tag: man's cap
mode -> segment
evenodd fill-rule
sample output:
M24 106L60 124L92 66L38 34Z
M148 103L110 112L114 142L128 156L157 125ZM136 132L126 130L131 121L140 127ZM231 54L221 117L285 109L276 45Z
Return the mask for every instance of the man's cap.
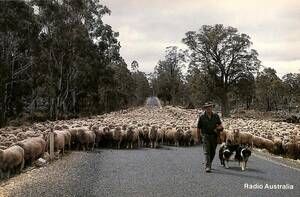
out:
M212 102L208 102L204 104L203 107L204 108L211 107L215 107L215 106Z

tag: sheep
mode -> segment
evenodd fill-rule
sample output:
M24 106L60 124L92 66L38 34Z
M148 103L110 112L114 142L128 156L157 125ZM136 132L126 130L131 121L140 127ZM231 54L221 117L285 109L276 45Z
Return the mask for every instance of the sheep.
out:
M165 130L161 128L158 128L157 133L157 144L159 147L164 144L164 140Z
M42 156L46 150L46 143L44 139L40 137L34 137L36 138L31 138L15 143L15 145L17 145L23 148L24 150L24 156L25 164L27 164L31 165L33 161L34 161Z
M270 153L274 153L274 142L271 140L265 138L265 139L262 140L262 148L263 148L267 149Z
M54 152L57 152L62 154L63 156L64 154L66 142L65 141L65 137L63 133L57 132L53 132L54 134ZM49 142L50 144L50 141Z
M227 134L228 135L226 131L221 131L218 136L217 141L218 144L222 144L222 143L226 142L227 138Z
M148 146L150 142L149 135L149 128L148 126L144 126L143 128L142 126L142 130L139 135L139 136L141 143L141 145L146 147Z
M77 133L79 129L77 128L73 128L68 130L71 135L71 148L74 149L76 148L79 142L78 141L77 137Z
M282 140L279 138L277 137L273 139L274 145L274 154L277 154L278 155L283 153Z
M300 151L299 150L299 145L295 142L289 142L285 144L283 144L283 148L284 152L288 158L290 158L296 160L299 156Z
M71 135L69 131L65 130L57 130L53 132L58 133L59 133L63 135L64 136L64 140L65 148L67 147L68 150L71 150Z
M227 136L226 138L226 142L231 143L229 144L235 145L239 144L238 139L239 141L239 133L240 133L238 129L234 129L229 131L228 132L226 136Z
M6 146L2 146L1 144L0 149L0 150L4 150L8 148Z
M144 127L140 126L136 129L138 133L139 143L139 145L137 146L142 147L144 146L143 132L143 128Z
M128 129L126 131L126 135L127 149L131 148L132 149L134 145L137 145L139 140L139 134L137 130L132 127L128 127Z
M8 148L4 150L0 149L0 179L4 178L4 174L6 173L6 177L9 178L10 178L10 176L11 172L18 173L22 171L24 167L24 149L21 147L17 145L15 145L13 146Z
M133 143L133 145L137 147L138 149L140 146L139 132L137 128L134 128Z
M251 133L245 132L239 132L238 137L238 141L237 139L238 144L243 145L248 145L252 147L253 149L253 135Z
M62 130L62 126L60 125L55 125L54 128L56 130Z
M4 147L8 147L14 144L14 142L10 141L4 141L6 142L1 142L1 144L0 145Z
M95 134L95 146L100 147L101 142L103 137L103 129L98 127L100 126L98 125L91 124L89 128L89 130L93 131Z
M113 133L111 129L113 128L110 127L105 127L102 129L103 135L102 137L103 141L103 145L110 147L114 146L113 145Z
M169 128L171 127L167 128L165 136L166 136L166 145L173 145L175 142L175 137L176 129L174 128Z
M101 147L102 144L104 140L103 138L104 138L105 131L103 131L107 129L108 130L110 129L107 127L105 127L103 128L94 129L94 132L96 136L95 141L95 145L97 145L97 147Z
M183 144L186 146L191 146L192 138L192 130L189 129L184 132L183 140Z
M82 129L84 128L80 129L79 129L77 133L77 137L79 144L78 143L79 149L82 149L83 151L88 150L89 146L90 147L92 152L94 149L96 136L94 132L87 129Z
M121 148L122 138L124 142L124 138L126 137L126 132L122 132L122 131L121 127L116 127L114 130L113 128L112 135L113 133L112 138L114 142L117 146L118 150L119 149Z
M89 130L93 131L94 132L99 130L99 125L97 124L92 124L89 126Z
M63 133L59 131L54 131L53 128L50 128L50 131L44 133L44 137L46 140L46 149L50 154L50 135L53 134L54 138L54 152L59 154L60 152L63 156L64 154L66 142L65 144L65 137L64 133ZM71 134L70 135L71 137Z
M264 138L257 136L253 136L253 145L258 148L263 148L263 142Z
M121 128L121 140L120 147L122 147L126 148L127 146L127 131L126 130L122 130Z
M234 130L227 133L226 136L227 140L230 140L231 144L248 145L252 147L253 149L253 135L251 133L245 132L240 132L239 129L234 129Z
M62 127L60 128L67 130L69 129L69 126L65 124L60 126Z
M184 132L182 128L178 128L178 130L177 128L174 136L175 138L174 137L175 141L175 146L179 147L182 141L184 134Z
M156 126L152 126L150 130L149 129L149 133L148 137L149 135L150 144L151 148L156 148L157 146L157 136L158 138L157 134L158 128Z

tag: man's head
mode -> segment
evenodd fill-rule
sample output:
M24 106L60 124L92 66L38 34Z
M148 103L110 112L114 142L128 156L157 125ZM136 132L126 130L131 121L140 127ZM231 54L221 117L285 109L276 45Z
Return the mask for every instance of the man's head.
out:
M212 113L212 108L213 110L214 104L211 102L207 102L209 103L205 103L203 107L203 109L206 110L204 111L208 113Z

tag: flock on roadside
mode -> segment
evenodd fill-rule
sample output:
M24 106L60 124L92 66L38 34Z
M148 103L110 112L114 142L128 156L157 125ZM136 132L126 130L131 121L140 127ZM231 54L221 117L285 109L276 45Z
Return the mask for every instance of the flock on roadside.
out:
M57 157L63 156L66 152L75 151L92 151L97 148L133 149L146 147L151 148L158 148L163 145L172 146L191 146L195 145L197 136L195 127L199 113L197 110L189 110L168 106L163 108L149 108L145 107L127 110L123 110L90 118L67 120L52 122L37 123L27 127L8 127L0 129L0 174L1 178L8 178L13 174L20 173L27 166L35 165L37 160L42 158L46 161L50 161L49 150L49 139L50 133L54 133L54 150ZM244 144L253 147L266 149L271 153L285 156L295 159L299 159L300 151L300 134L297 126L286 135L278 135L264 136L265 132L260 133L255 130L251 132L245 132L238 128L231 128L227 126L237 122L238 121L224 119L225 129L218 137L218 143L226 142L228 139L237 144Z

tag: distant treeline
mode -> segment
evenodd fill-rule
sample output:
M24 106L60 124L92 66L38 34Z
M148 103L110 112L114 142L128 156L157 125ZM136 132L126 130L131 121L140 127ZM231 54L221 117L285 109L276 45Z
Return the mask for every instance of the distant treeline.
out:
M117 38L119 33L113 31L110 25L104 23L102 19L104 15L110 14L110 10L98 0L30 0L26 1L0 1L0 128L9 122L14 124L30 121L56 120L103 113L143 104L149 95L157 95L163 104L180 105L187 107L201 107L204 102L213 101L220 105L224 116L229 115L230 110L237 106L268 111L282 109L292 109L300 103L300 73L291 73L279 78L273 68L267 68L261 69L261 63L255 50L250 48L252 44L248 35L239 32L236 28L228 27L218 24L213 26L207 25L202 26L198 31L188 31L182 41L188 49L182 50L175 46L167 47L165 59L159 61L153 72L148 76L139 70L138 62L132 62L130 71L120 54L121 45Z
M255 109L267 111L280 110L280 109L300 111L300 68L298 73L289 73L280 78L274 69L262 66L256 51L250 48L252 44L248 35L239 32L236 28L223 26L219 24L213 26L205 25L201 27L198 31L188 31L182 41L188 48L188 50L182 50L175 46L167 47L165 58L159 62L151 76L151 85L155 94L162 100L164 104L182 105L188 107L201 107L205 101L213 101L221 106L222 113L226 116L230 114L230 109L236 108Z
M53 120L76 117L80 114L89 115L102 113L142 104L151 91L145 74L139 71L137 62L132 63L133 69L131 73L119 52L121 46L117 38L119 33L113 31L110 25L104 23L102 19L104 15L110 14L110 10L101 4L99 0L32 0L28 1L0 1L0 127L6 125L10 120L18 121L45 120L49 119Z

